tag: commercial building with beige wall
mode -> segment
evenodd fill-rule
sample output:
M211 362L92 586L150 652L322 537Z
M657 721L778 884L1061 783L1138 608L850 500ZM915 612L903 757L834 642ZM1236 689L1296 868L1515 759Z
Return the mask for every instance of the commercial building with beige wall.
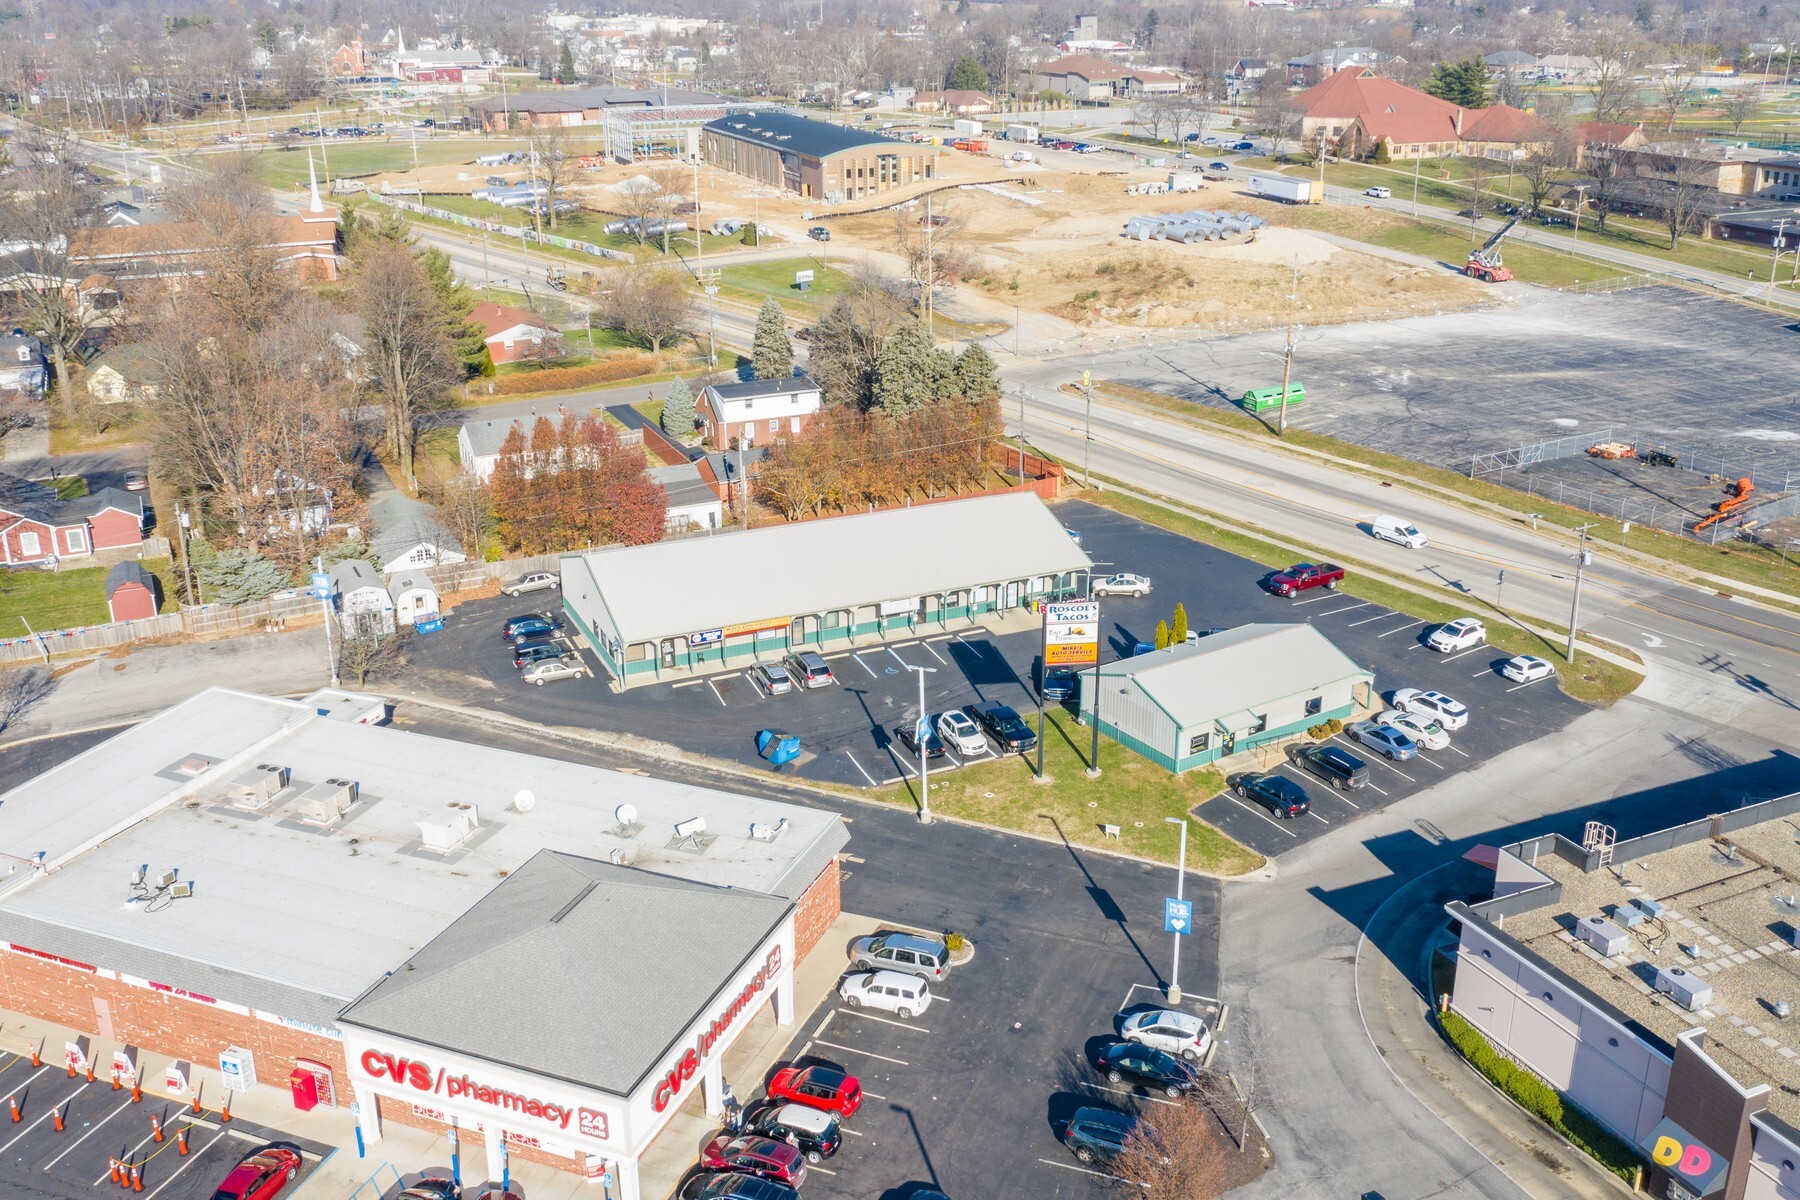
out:
M783 112L760 111L726 115L701 127L701 147L705 161L718 168L812 198L834 203L865 198L907 185L936 179L937 147L900 141L874 132L848 128Z

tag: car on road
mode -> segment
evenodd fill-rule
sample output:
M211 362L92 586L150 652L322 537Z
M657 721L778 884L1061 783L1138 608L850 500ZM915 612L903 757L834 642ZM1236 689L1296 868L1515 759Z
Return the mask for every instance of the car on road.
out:
M1450 737L1441 724L1425 714L1389 709L1376 715L1375 721L1399 729L1424 749L1437 750L1446 748L1450 743Z
M831 234L829 230L822 226L813 226L808 231L808 236L814 240L822 242L827 242L831 240Z
M1340 746L1324 744L1304 746L1294 751L1294 758L1304 769L1339 790L1354 790L1368 783L1368 768L1364 761Z
M148 473L140 468L125 471L123 479L123 489L129 491L142 491L147 490L149 483Z
M762 1136L752 1135L736 1137L718 1137L709 1142L700 1153L701 1169L711 1172L738 1172L796 1187L804 1181L807 1169L804 1154L794 1146Z
M1222 161L1215 161L1208 164L1207 169L1213 171L1225 172L1230 169L1229 165Z
M1071 1116L1062 1133L1062 1140L1078 1160L1084 1163L1107 1162L1117 1157L1140 1124L1135 1118L1112 1110L1093 1107L1081 1107Z
M835 682L835 676L823 656L813 651L804 651L784 657L783 666L797 685L809 689L827 686Z
M1256 772L1248 772L1232 780L1229 787L1242 799L1253 801L1270 809L1277 818L1290 819L1306 814L1310 809L1310 798L1299 784L1279 774Z
M1282 571L1274 573L1267 578L1268 589L1278 596L1291 597L1303 591L1322 587L1328 590L1336 590L1345 576L1344 569L1333 564L1298 563Z
M501 586L501 593L508 596L516 596L529 592L548 589L558 589L560 585L559 577L553 572L533 572L521 576Z
M907 721L895 727L895 737L912 757L917 758L920 754L918 721ZM946 753L946 747L935 731L931 729L927 720L924 753L927 761L944 757Z
M1180 1097L1198 1084L1198 1075L1192 1066L1163 1051L1131 1041L1121 1041L1107 1046L1095 1055L1094 1066L1108 1081L1116 1084L1128 1079L1164 1093L1171 1098Z
M1255 149L1254 143L1246 140L1237 142L1231 146L1232 150L1240 152L1251 151Z
M1424 548L1428 543L1428 538L1415 524L1404 518L1388 515L1376 515L1368 522L1371 536L1413 549Z
M1211 1033L1203 1020L1189 1013L1169 1009L1153 1008L1133 1014L1122 1023L1121 1034L1129 1042L1137 1043L1168 1054L1175 1055L1190 1062L1197 1062L1204 1057L1212 1043Z
M502 638L508 640L514 638L518 627L538 623L548 624L555 630L562 629L562 620L552 613L526 613L512 616L503 623Z
M227 1174L214 1191L213 1200L270 1200L298 1176L303 1161L297 1152L278 1146L267 1146L245 1157Z
M885 932L878 935L857 939L850 948L852 970L891 969L919 976L934 981L942 981L950 970L948 947L944 940L902 932Z
M1364 194L1370 197L1384 199L1391 198L1391 191L1389 188L1380 186L1373 186L1366 189Z
M1521 655L1508 659L1501 667L1501 672L1507 679L1522 683L1528 683L1553 676L1555 672L1554 666L1548 661L1535 656Z
M748 1128L752 1133L796 1145L812 1164L835 1155L841 1145L842 1135L838 1119L832 1114L802 1104L766 1104L749 1115Z
M1428 636L1426 644L1429 648L1442 653L1451 653L1479 646L1486 642L1485 624L1480 620L1472 617L1464 617L1453 620L1442 625Z
M1074 694L1076 685L1075 673L1065 668L1050 668L1044 672L1040 691L1045 702L1060 703L1066 701Z
M1216 136L1208 135L1199 139L1202 145L1215 146L1220 144L1220 140Z
M1016 711L1005 705L990 703L978 706L974 705L965 706L964 712L980 725L1003 751L1026 751L1036 747L1037 737Z
M1467 725L1469 717L1468 709L1458 701L1440 691L1412 688L1402 688L1393 693L1392 706L1403 711L1430 717L1448 731L1453 732Z
M798 1200L799 1192L789 1185L745 1173L734 1172L700 1177L708 1181L693 1194L693 1200Z
M986 753L988 746L977 724L964 712L954 709L939 716L937 724L939 736L965 758L977 756Z
M752 666L747 673L748 679L766 695L771 696L784 695L792 691L793 683L792 679L785 669L779 665L759 663Z
M862 1101L862 1090L857 1079L840 1070L819 1066L782 1068L769 1082L766 1092L771 1099L794 1102L837 1114L845 1120L854 1115Z
M528 664L523 668L521 677L525 682L542 687L545 683L566 679L583 677L587 673L584 667L569 657L549 658Z
M1149 578L1134 574L1116 574L1109 577L1094 581L1089 592L1094 597L1117 595L1125 595L1140 597L1148 594L1152 588Z
M543 661L562 658L566 649L559 643L547 638L519 642L514 645L512 661L516 669L522 669L527 666Z
M1347 736L1393 761L1406 761L1419 754L1420 745L1398 727L1370 720L1358 722L1345 729Z
M838 989L839 998L851 1009L867 1007L890 1012L905 1021L922 1014L930 1007L932 998L928 982L916 976L888 969L852 973L841 980Z

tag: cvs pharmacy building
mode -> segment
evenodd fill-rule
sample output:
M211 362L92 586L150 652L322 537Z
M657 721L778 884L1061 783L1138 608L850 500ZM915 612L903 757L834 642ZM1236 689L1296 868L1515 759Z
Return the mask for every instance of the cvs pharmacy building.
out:
M792 1021L796 904L780 897L696 882L546 850L512 874L444 932L345 1009L338 1019L365 1140L380 1140L382 1121L455 1129L462 1153L485 1152L489 1178L501 1179L514 1152L583 1172L619 1200L640 1200L639 1157L697 1089L709 1114L722 1109L724 1053L765 1004L782 1026Z

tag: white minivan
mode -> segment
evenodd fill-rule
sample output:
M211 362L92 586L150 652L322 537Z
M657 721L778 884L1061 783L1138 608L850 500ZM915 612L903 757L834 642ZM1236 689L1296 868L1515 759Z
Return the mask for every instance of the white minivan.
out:
M1405 519L1389 515L1377 515L1370 520L1370 532L1374 537L1411 548L1421 548L1427 544L1427 537L1414 525Z

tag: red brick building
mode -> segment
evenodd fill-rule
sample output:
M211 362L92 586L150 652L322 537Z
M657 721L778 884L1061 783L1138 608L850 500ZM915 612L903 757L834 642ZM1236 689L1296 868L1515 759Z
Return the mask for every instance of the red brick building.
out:
M799 434L822 407L822 393L818 385L802 376L782 379L760 380L707 386L696 400L696 417L706 439L716 448L732 448L740 442L745 446L766 445Z

